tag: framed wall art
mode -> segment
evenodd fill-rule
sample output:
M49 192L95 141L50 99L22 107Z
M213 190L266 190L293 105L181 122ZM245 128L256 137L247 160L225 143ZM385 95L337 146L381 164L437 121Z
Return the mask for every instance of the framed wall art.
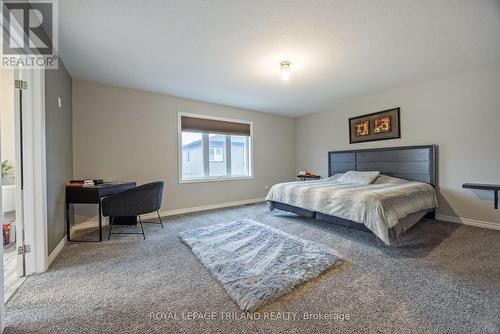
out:
M378 112L355 117L349 119L349 126L350 144L382 140L394 139L401 138L400 119L400 107Z

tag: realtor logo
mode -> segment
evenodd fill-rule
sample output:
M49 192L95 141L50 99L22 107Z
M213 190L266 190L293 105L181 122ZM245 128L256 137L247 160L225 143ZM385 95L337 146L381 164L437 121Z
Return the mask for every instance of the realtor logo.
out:
M0 0L2 2L1 9L1 24L2 28L1 57L0 67L15 68L44 68L53 69L58 67L57 46L58 39L57 0L33 0L29 1L25 0Z

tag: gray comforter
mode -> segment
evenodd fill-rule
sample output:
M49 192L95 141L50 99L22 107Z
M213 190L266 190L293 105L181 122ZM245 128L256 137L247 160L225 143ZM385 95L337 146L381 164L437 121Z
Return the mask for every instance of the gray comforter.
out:
M281 183L272 187L265 201L274 201L341 218L364 224L388 245L390 243L388 230L396 225L400 219L404 218L410 214L438 207L434 188L430 185L425 183L408 181L386 176L379 176L374 183L367 185L345 184L337 182L338 174L328 179L316 181Z

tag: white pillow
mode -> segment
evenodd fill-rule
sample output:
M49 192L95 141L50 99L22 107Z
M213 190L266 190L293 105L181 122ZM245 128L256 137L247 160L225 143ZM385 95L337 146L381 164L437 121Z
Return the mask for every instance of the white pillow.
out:
M379 176L380 172L378 171L361 172L355 171L348 171L337 180L340 183L349 183L353 184L366 185L370 184Z
M343 173L339 173L327 178L326 180L330 181L334 181L337 182L339 178L343 176L345 174Z

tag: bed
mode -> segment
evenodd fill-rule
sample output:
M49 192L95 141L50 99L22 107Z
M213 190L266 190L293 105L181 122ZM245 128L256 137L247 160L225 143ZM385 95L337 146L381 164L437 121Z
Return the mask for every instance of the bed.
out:
M437 184L437 147L433 145L344 151L333 151L328 153L328 162L329 178L316 181L292 182L278 184L272 187L266 199L272 209L278 209L343 226L372 232L385 243L389 245L391 241L414 225L424 217L434 218L434 214L437 203L435 191ZM339 178L348 171L381 171L373 183L367 185L340 183Z

